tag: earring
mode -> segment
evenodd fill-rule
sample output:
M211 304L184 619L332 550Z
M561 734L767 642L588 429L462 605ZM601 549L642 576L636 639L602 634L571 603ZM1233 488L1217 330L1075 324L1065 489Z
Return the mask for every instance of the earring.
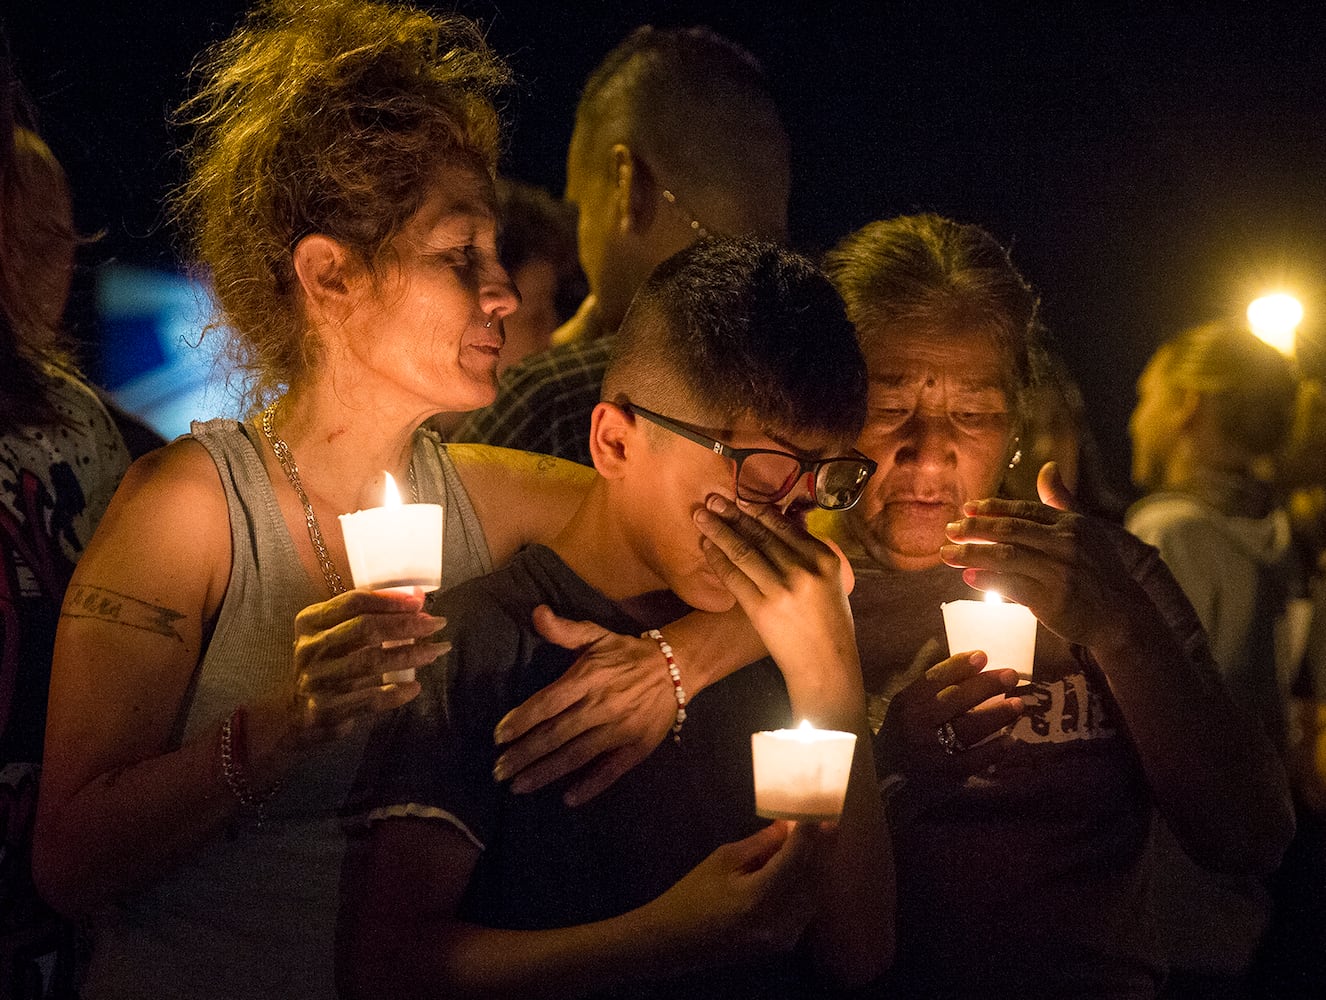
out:
M1016 468L1022 457L1022 452L1019 446L1020 438L1015 437L1014 441L1015 449L1016 449L1008 465L1009 470Z

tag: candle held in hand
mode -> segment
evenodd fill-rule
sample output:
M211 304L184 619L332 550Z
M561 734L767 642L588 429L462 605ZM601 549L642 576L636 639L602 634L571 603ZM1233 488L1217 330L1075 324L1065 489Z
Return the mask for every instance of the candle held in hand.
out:
M988 590L984 601L962 600L941 604L950 654L974 650L983 650L989 659L985 670L1005 668L1014 669L1022 680L1031 680L1037 622L1031 611L1024 606L1003 601L997 592Z
M403 504L391 473L385 473L384 506L339 515L355 587L370 590L419 587L425 590L437 590L441 583L443 528L443 510L440 505L420 503Z
M855 733L814 729L806 720L798 729L758 732L751 734L757 816L765 818L804 821L835 821L842 812L856 740Z
M437 504L419 503L403 504L393 477L385 472L384 505L339 516L355 588L374 590L422 588L429 591L438 589L441 583L444 521L443 508ZM415 670L409 669L384 674L384 684L414 681ZM413 640L403 640L383 646L409 644Z

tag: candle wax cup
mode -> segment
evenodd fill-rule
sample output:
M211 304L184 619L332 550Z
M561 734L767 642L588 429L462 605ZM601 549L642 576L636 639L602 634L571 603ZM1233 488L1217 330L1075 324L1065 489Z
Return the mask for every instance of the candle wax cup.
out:
M804 821L834 821L841 815L856 741L856 734L834 731L810 730L782 730L752 733L752 748L757 816L765 818Z
M941 604L950 654L982 649L987 655L988 663L984 670L1007 668L1015 669L1021 679L1030 680L1032 673L1037 622L1029 608L1015 603L961 600Z
M372 590L420 587L428 591L440 588L442 575L443 509L439 504L407 504L375 508L339 515L355 587Z

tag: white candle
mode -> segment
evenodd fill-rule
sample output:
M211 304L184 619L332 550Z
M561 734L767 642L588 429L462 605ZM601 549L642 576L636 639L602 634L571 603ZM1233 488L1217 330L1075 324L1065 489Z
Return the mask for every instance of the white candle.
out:
M988 590L984 601L962 600L941 604L950 654L974 650L983 650L989 660L984 670L1013 668L1021 679L1030 680L1032 673L1037 622L1031 611L1024 606L1003 601L997 592Z
M751 736L757 815L765 818L810 821L834 820L841 816L857 735L847 732L813 729L807 720L797 729L757 732Z
M385 473L384 506L339 515L354 587L371 590L420 588L430 591L441 586L444 518L439 504L423 503L403 504L392 475ZM409 682L415 680L415 670L408 669L383 674L384 683ZM384 647L407 644L414 640L384 643Z

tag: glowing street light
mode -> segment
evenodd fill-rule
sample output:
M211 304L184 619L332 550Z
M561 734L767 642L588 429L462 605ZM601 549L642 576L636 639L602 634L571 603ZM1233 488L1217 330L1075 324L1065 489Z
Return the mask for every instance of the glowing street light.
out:
M1295 332L1304 315L1303 307L1297 299L1286 293L1276 293L1263 296L1253 301L1248 307L1247 316L1252 332L1261 339L1291 358L1295 352Z

